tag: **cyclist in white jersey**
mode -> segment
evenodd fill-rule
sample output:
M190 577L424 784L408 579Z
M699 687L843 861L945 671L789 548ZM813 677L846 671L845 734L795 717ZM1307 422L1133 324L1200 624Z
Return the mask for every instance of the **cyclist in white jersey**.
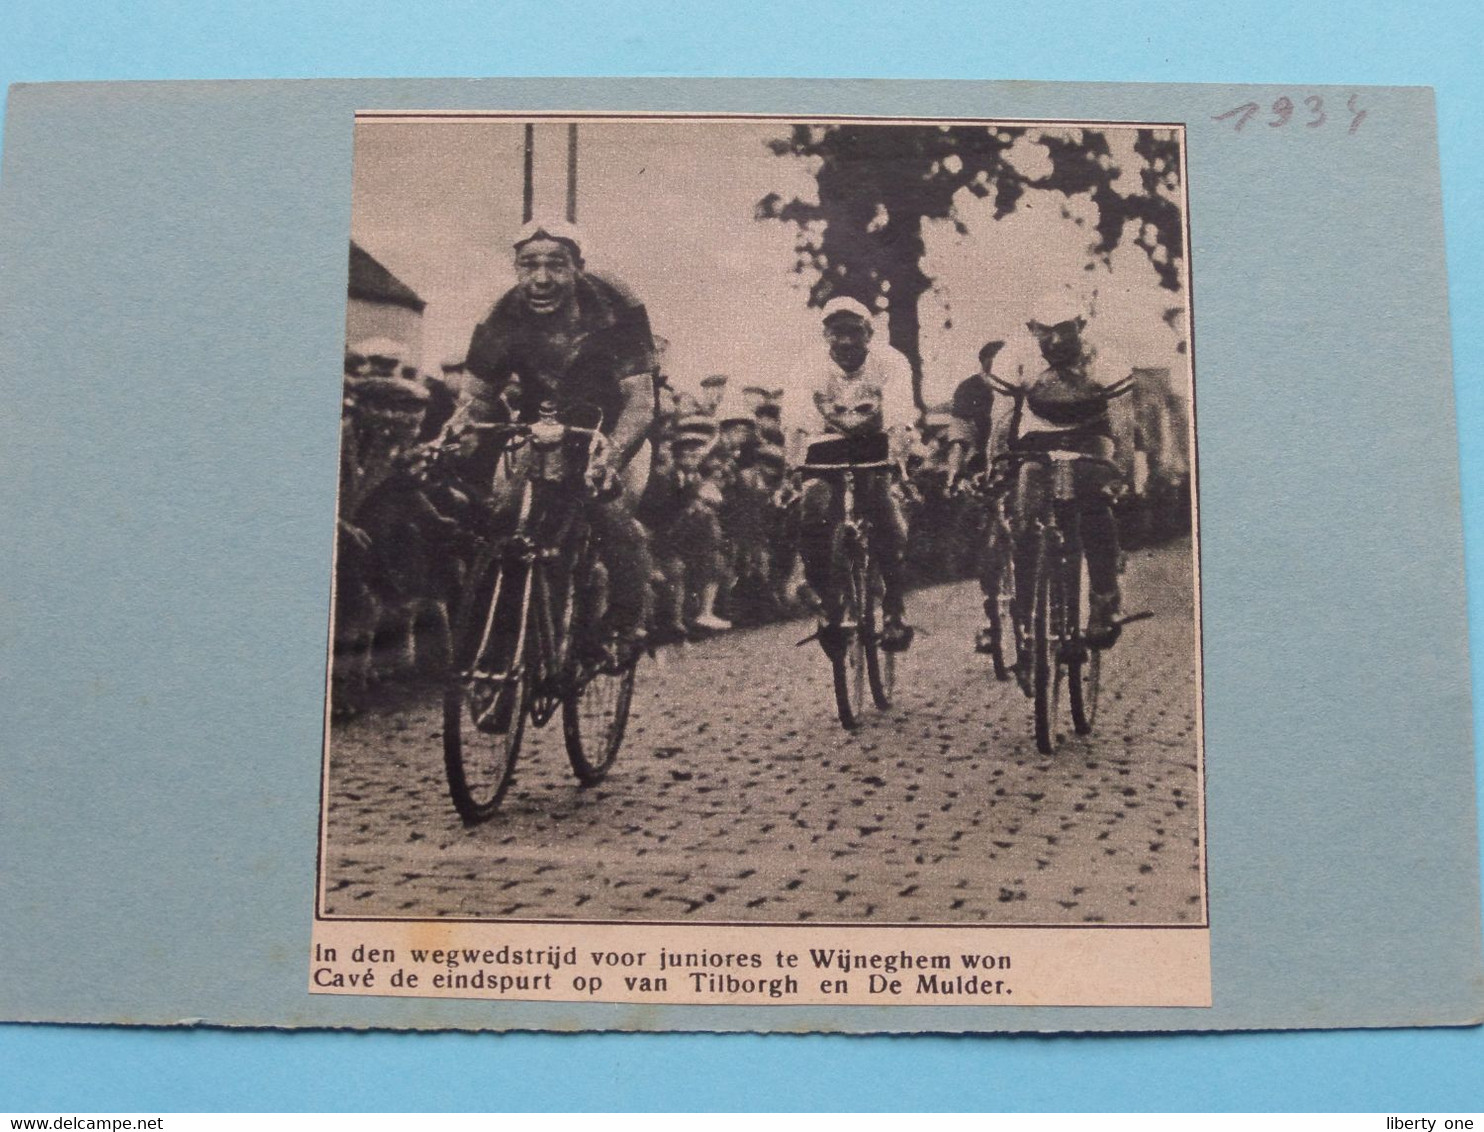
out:
M885 433L891 456L901 462L910 446L917 413L913 396L911 366L905 356L886 344L872 346L873 328L870 310L852 298L834 298L824 306L821 317L826 348L807 357L794 371L783 396L782 421L787 437L786 456L790 468L804 463L810 444L818 440L864 437ZM876 471L861 476L856 498L874 533L873 543L884 583L882 648L899 651L911 645L912 629L904 624L903 565L908 534L906 520L888 474ZM832 533L842 517L836 483L825 477L806 482L800 504L799 549L808 586L825 602L824 614L828 622L839 610L831 607Z

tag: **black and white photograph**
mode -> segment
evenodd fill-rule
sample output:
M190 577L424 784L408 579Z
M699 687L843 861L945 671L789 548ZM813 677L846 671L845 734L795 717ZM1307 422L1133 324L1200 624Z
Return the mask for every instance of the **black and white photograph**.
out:
M1206 922L1194 321L1183 127L1171 123L364 112L355 121L339 484L330 623L318 919L514 923L1204 928Z

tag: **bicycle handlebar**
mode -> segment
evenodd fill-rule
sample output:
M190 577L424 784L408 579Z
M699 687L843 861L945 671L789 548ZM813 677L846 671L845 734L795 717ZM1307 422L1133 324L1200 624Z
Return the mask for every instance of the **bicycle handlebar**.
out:
M802 464L797 466L797 470L804 473L808 473L848 471L863 471L896 469L900 466L894 461L877 461L862 463L816 464Z
M591 439L604 436L600 429L566 425L554 422L537 421L532 423L494 423L470 422L465 427L474 432L497 434L504 434L511 437L529 437L559 439L571 435L587 437Z
M993 458L993 463L1006 465L1027 462L1045 463L1066 462L1084 462L1102 465L1122 475L1122 470L1115 462L1103 457L1069 450L1053 449L1049 450L1033 450L1001 454Z

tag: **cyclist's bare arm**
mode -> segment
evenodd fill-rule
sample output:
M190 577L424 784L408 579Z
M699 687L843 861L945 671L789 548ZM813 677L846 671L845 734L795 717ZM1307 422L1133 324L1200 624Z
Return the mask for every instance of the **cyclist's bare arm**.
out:
M1013 437L1014 403L1010 397L997 397L991 409L991 418L987 451L988 465L993 466L995 461L1008 454Z
M806 429L795 427L787 429L785 447L785 463L789 471L798 468L804 461L810 435Z
M655 397L653 375L647 372L621 379L619 384L623 397L622 406L608 438L610 446L609 465L616 471L622 470L633 458L649 436L653 426Z
M898 424L885 430L888 436L889 452L892 459L903 469L907 468L907 463L911 453L916 432L915 427L909 424Z
M970 456L974 438L974 431L972 423L955 416L950 418L947 433L948 450L947 455L947 475L948 483L953 484L962 473L964 467Z

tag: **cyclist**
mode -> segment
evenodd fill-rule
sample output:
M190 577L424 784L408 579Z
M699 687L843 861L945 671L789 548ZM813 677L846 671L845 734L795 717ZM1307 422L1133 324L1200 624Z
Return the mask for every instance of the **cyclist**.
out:
M1008 406L996 405L988 448L992 458L1004 453L1078 451L1111 463L1116 450L1109 414L1110 399L1128 388L1129 377L1105 383L1094 373L1093 354L1083 339L1087 319L1080 315L1049 325L1033 320L1026 324L1048 366L1038 373L1011 378L995 376L994 390L1007 395ZM1094 648L1110 648L1120 635L1117 531L1108 492L1119 473L1105 464L1075 464L1078 528L1087 563L1090 589L1087 641ZM1032 559L1037 536L1031 519L1041 513L1051 481L1045 464L1024 461L1019 468L1013 505L1016 575L1016 601L1021 623L1027 625L1034 600ZM1029 681L1028 641L1018 642L1017 674L1024 689Z
M826 350L805 360L794 373L784 395L781 417L789 439L785 454L790 468L804 463L809 442L829 437L860 437L886 433L892 457L903 462L910 447L917 412L913 397L911 367L906 357L888 345L872 347L873 328L871 311L854 298L836 297L825 303L821 319ZM914 631L904 623L904 560L908 531L905 517L888 475L877 472L862 477L858 494L861 510L873 527L873 544L884 584L882 649L900 651L910 646ZM842 515L835 483L825 477L806 482L799 507L799 549L807 584L821 603L824 619L819 638L826 651L843 650L849 639L837 629L841 601L830 584L834 530Z
M950 493L960 489L969 478L985 473L989 439L995 401L995 382L999 379L993 370L994 360L1005 345L1003 338L985 342L978 353L979 369L960 382L953 395L948 433L947 486ZM990 617L996 582L986 544L981 546L977 565L986 618ZM975 651L991 652L993 631L987 622L975 635Z
M948 481L951 486L957 485L963 478L984 472L994 398L994 383L998 377L993 371L994 360L1005 344L1003 339L985 342L978 353L979 368L958 384L953 394L948 432Z
M600 559L608 573L608 604L603 629L621 657L630 653L647 623L651 561L647 535L633 513L650 472L649 438L655 415L655 346L645 306L618 281L586 270L581 236L573 224L535 219L523 225L513 242L516 281L473 332L466 359L470 392L453 423L507 421L512 410L521 420L535 421L542 403L554 403L562 422L591 427L599 413L608 444L606 454L595 456L585 478L611 499L586 508ZM518 498L519 480L496 476L496 509L510 509ZM573 505L585 499L585 484L566 485Z

